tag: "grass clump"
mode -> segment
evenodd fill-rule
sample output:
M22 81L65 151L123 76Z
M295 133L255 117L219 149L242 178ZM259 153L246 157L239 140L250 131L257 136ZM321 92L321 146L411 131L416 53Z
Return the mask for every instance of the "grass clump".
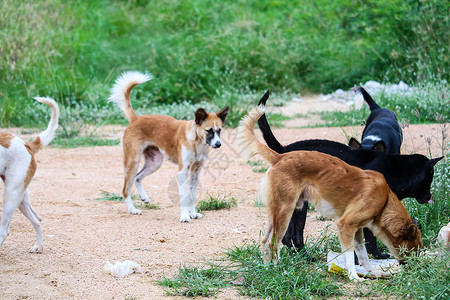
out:
M171 278L163 277L156 282L158 284L166 288L165 290L168 295L175 296L198 297L196 296L208 297L216 295L220 290L222 288L229 286L228 280L229 276L228 271L216 265L207 267L192 267L186 266L179 268L179 274Z
M144 202L140 200L139 196L135 194L131 194L131 198L135 206L136 207L140 209L156 209L154 210L160 209L159 204L157 203L144 203ZM103 197L97 198L97 200L104 201L123 202L123 198L121 194L110 192L103 190L101 190L102 196Z
M416 299L449 299L450 295L450 287L448 283L450 282L450 274L448 270L450 266L450 254L447 250L445 255L441 256L427 255L415 256L411 256L406 259L407 264L403 271L394 274L386 280L376 280L372 286L373 291L386 297L394 297Z
M230 199L226 196L221 197L219 196L213 196L208 194L208 199L206 200L202 200L198 202L197 207L198 211L208 211L226 209L237 206L237 199L233 197L230 198Z

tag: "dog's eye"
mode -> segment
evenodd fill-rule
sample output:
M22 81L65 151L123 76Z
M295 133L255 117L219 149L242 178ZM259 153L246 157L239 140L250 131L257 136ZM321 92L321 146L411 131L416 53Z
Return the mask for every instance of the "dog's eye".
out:
M214 132L212 128L207 130L206 130L208 134L212 135Z
M221 128L220 128L216 131L219 135L221 132Z

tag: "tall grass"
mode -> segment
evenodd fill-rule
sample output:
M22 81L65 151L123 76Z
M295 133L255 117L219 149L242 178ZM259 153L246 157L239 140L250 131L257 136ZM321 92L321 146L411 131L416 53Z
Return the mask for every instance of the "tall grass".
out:
M402 80L409 82L448 79L449 15L446 1L357 0L279 1L261 0L239 1L191 1L173 0L160 2L131 0L125 1L104 0L80 1L43 0L39 1L3 0L0 4L0 83L0 121L2 125L34 125L43 122L28 99L32 96L41 95L55 97L63 107L83 106L93 110L111 111L112 107L106 100L113 81L122 71L134 69L153 73L156 77L136 94L135 107L149 109L157 104L187 101L215 103L224 93L230 93L232 98L248 92L259 92L268 89L279 92L319 91L326 92L337 87L345 88L368 79Z

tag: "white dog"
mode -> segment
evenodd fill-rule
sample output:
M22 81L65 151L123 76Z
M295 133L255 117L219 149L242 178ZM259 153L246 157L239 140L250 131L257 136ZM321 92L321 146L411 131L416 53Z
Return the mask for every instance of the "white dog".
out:
M58 125L59 113L59 109L56 103L53 99L36 97L34 99L49 106L52 112L50 121L48 127L33 142L25 142L19 138L9 133L0 133L0 176L5 184L0 231L0 248L9 233L10 222L14 212L17 207L30 221L34 228L36 233L36 240L35 245L28 250L33 253L41 253L43 248L42 241L42 234L41 219L31 205L29 197L28 186L34 176L37 166L34 156L39 150L50 143L53 138Z

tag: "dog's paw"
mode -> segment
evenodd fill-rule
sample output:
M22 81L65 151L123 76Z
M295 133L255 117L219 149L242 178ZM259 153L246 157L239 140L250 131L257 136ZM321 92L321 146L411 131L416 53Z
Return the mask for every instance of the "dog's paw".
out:
M29 253L42 253L43 249L43 246L41 245L35 245L29 249Z
M189 223L191 220L192 219L188 216L182 216L184 215L180 216L180 222L183 223Z
M148 202L149 204L150 200L149 198L141 198L141 202L142 201L147 204Z
M141 215L142 213L142 211L138 209L134 208L130 209L127 211L131 214L136 215Z
M191 219L201 219L203 216L204 215L200 213L193 211L195 212L190 212L189 215Z

